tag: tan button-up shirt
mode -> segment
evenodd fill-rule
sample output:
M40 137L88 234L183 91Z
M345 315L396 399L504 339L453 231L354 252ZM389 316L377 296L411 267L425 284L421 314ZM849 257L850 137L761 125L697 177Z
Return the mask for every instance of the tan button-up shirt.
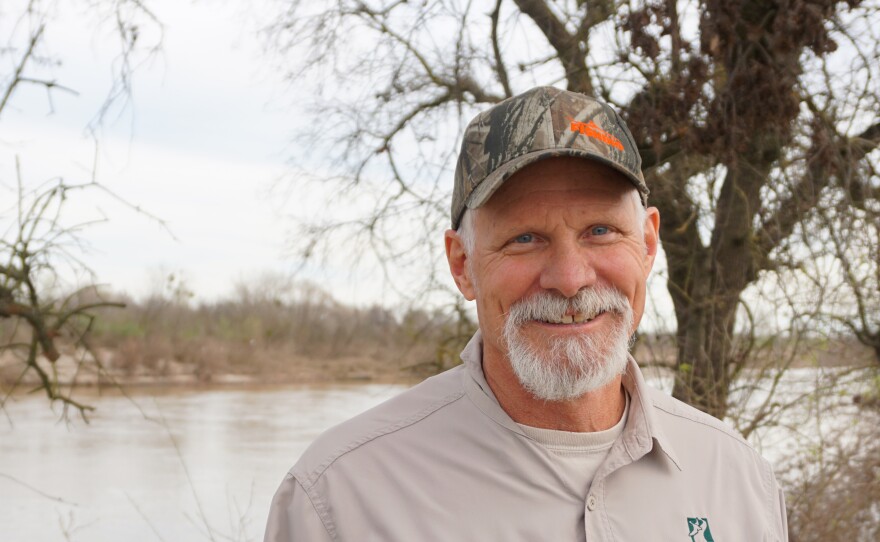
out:
M487 384L481 368L482 345L479 331L461 355L466 364L429 379L396 397L326 432L313 443L285 478L271 505L265 542L377 542L650 541L781 542L788 541L784 501L769 464L727 425L646 385L637 364L630 359L623 382L631 398L625 429L596 473L587 496L563 476L551 452L527 436L501 408Z

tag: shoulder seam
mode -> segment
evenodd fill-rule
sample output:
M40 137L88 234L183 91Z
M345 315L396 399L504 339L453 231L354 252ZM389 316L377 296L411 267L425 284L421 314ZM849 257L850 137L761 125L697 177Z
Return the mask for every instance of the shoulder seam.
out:
M758 455L752 446L740 436L730 429L723 427L719 427L714 424L704 421L695 416L689 415L685 413L672 411L670 408L662 406L652 398L652 402L654 407L670 415L691 421L712 429L727 436L748 449L754 454ZM723 424L724 422L717 421Z
M310 489L330 466L341 457L371 441L409 426L427 417L431 414L456 401L465 395L464 390L460 390L430 404L421 410L397 422L373 431L351 442L330 454L321 464L307 472L292 470L291 474L297 478L305 489Z
M774 531L773 527L775 524L773 516L771 512L774 508L773 503L774 496L772 479L773 475L772 468L766 460L761 463L764 487L768 500L766 508L765 506L765 511L767 522L767 531L772 535ZM778 495L774 498L778 499Z
M335 525L332 524L332 520L329 516L329 512L323 500L320 495L314 494L312 488L305 488L300 480L294 476L295 482L300 485L310 502L315 512L320 519L328 535L332 540L336 540L336 534Z
M771 513L774 495L772 482L773 472L770 463L746 440L731 429L703 421L699 417L682 412L673 412L670 407L665 407L652 399L654 407L670 415L696 423L712 429L727 436L735 441L747 450L752 459L756 462L756 467L759 468L762 488L768 501L765 506L766 522L768 530L773 525ZM724 424L719 419L719 423Z

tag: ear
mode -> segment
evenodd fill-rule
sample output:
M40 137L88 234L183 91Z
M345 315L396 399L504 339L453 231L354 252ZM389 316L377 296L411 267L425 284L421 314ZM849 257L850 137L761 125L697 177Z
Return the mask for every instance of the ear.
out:
M646 212L644 228L644 239L646 250L646 271L649 272L653 266L659 246L659 233L660 219L659 210L655 207L649 207Z
M446 231L444 236L446 253L448 263L451 274L458 288L465 298L470 301L475 299L475 291L474 284L469 272L469 267L467 264L468 257L466 253L462 242L457 232L451 229Z

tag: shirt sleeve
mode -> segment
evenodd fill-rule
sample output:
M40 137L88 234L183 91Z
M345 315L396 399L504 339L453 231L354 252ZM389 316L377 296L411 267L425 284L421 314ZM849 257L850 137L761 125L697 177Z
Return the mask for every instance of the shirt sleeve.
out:
M787 512L784 495L782 489L777 487L779 507L778 513L780 518L781 524L781 541L786 542L789 540L788 533L787 516Z
M294 475L288 474L277 491L271 504L264 538L264 542L333 542L331 537L308 495Z
M770 485L769 489L770 509L769 519L772 523L772 534L769 540L788 542L787 510L783 491L779 485L772 468L769 463L764 460L765 466L769 475L769 479Z

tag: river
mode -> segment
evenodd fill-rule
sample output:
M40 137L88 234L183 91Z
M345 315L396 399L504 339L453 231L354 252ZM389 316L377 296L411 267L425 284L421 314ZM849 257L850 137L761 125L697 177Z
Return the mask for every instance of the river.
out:
M70 422L59 421L60 409L52 410L43 395L16 396L7 406L5 419L0 418L0 542L86 541L90 542L185 541L261 541L269 502L281 479L310 442L323 430L402 391L404 387L387 385L358 385L278 389L154 390L130 390L131 399L115 394L78 396L98 408L87 425L73 415Z
M320 432L401 392L405 386L362 384L315 387L129 390L130 399L115 393L91 395L85 390L77 397L97 407L89 425L73 415L69 422L61 421L58 409L53 411L43 395L15 396L0 416L0 542L96 542L261 541L271 497L291 465ZM794 405L774 427L754 434L751 439L771 462L779 464L796 449L810 450L831 427L850 427L859 414L849 398L869 381L867 372L848 373L847 393L829 393L818 403L808 395L835 370L795 369L786 372L773 398ZM764 376L754 387L737 385L740 401L753 407L765 401L772 378ZM645 371L646 378L662 389L671 390L671 379ZM801 438L794 439L780 427L792 427Z

